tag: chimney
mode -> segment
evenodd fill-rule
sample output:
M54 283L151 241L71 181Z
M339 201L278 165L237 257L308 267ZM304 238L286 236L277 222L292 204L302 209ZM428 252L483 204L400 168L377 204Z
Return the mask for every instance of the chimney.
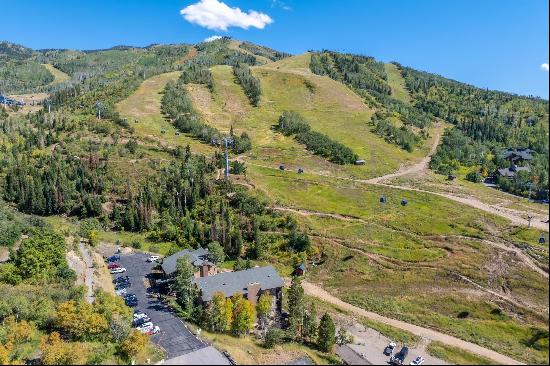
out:
M209 265L205 262L203 262L200 268L200 277L208 277L209 271Z
M252 283L248 284L247 289L248 290L247 299L255 306L257 302L258 298L258 294L260 290L260 284L256 282L257 283Z

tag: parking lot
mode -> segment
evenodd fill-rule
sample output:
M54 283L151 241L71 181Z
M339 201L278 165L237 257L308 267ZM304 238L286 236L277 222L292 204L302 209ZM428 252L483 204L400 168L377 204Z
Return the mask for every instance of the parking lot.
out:
M165 350L167 360L172 359L210 346L193 335L179 318L174 314L161 302L156 297L148 288L149 283L146 277L155 264L146 262L148 255L144 253L136 253L134 254L121 255L119 263L122 267L126 268L127 272L121 275L130 277L131 285L127 292L135 294L138 300L138 304L135 309L143 311L147 313L154 325L160 327L160 333L151 336L152 341ZM113 275L113 278L120 276L120 275Z

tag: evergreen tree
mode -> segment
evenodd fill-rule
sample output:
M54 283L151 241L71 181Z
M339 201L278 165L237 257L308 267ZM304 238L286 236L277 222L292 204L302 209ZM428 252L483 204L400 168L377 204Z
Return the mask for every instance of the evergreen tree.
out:
M194 269L187 256L177 259L176 272L173 284L173 288L176 292L178 302L182 308L186 318L191 318L194 308L194 304L197 294L197 289L193 283Z
M320 350L324 352L331 352L336 342L336 335L335 326L331 317L326 312L321 318L319 326L318 333L317 344Z
M296 340L301 340L303 336L304 306L304 291L301 285L300 277L294 276L290 288L288 292L288 300L289 326L290 333L294 336Z
M314 343L317 338L318 325L317 316L317 311L316 306L314 302L312 302L309 311L305 313L304 320L304 338L307 342Z

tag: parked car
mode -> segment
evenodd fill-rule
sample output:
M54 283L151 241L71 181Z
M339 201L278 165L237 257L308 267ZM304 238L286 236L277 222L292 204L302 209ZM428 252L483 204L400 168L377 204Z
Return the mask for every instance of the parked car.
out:
M137 328L138 327L139 327L146 323L151 322L151 319L147 316L142 318L136 319L134 319L132 323L132 326Z
M138 305L138 300L136 299L125 299L125 304L130 307L134 307Z
M129 282L120 282L122 283L117 283L115 286L115 290L119 290L124 289L131 287L131 283Z
M122 267L118 267L120 268L116 268L112 269L110 273L113 274L118 274L126 272L126 268Z
M396 343L392 342L385 347L385 348L383 352L385 356L391 356L395 350L397 346Z
M108 265L107 268L110 269L114 269L122 267L118 264L116 263L112 263Z
M122 276L118 277L113 280L113 284L124 283L130 283L130 280L128 276Z
M133 316L134 319L138 319L146 317L148 317L148 315L144 312L139 310L135 310Z
M149 262L154 262L159 260L160 258L160 256L158 255L150 255L152 256L148 257L146 261Z
M115 262L120 260L120 256L118 255L114 255L109 257L105 260L108 262Z
M403 365L408 354L408 348L409 347L405 346L401 348L401 349L398 353L391 357L390 362L393 364L399 365Z
M423 357L419 356L417 356L414 360L410 362L410 365L420 365L424 364L425 360Z
M146 332L153 328L154 326L152 322L150 321L148 322L146 322L135 328L138 330L142 332Z
M115 292L115 294L119 296L123 296L127 294L127 289L125 288L120 288L122 289L117 289Z
M146 332L146 334L150 336L156 334L160 332L160 327L156 326L154 326L154 327Z

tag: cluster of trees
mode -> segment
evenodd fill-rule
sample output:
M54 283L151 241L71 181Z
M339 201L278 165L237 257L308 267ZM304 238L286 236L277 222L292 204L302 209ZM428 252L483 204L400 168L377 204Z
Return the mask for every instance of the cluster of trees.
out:
M189 134L205 143L219 145L223 144L222 140L224 136L221 132L205 123L195 110L190 99L187 94L184 77L185 72L178 81L168 83L166 87L162 98L161 109L164 114L173 121L174 126L181 131ZM239 154L250 150L252 146L249 136L244 132L239 136L234 135L231 129L232 149L234 152Z
M391 89L386 82L387 78L384 67L384 63L376 61L373 57L362 56L360 55L344 54L328 51L323 51L319 53L313 53L311 59L310 68L314 74L325 75L349 85L355 89L373 91L380 94L391 95Z
M290 54L282 52L266 47L257 45L246 41L244 41L239 44L239 48L243 49L252 53L255 55L261 56L269 59L272 61L277 61L287 57L292 56Z
M15 242L21 238L21 234L26 230L27 224L21 219L15 215L2 205L0 201L0 246L10 247L15 244Z
M255 78L252 74L248 65L239 63L233 67L233 72L237 81L241 85L251 104L256 107L260 101L261 92L261 88L259 79Z
M76 277L73 271L69 269L66 259L66 249L65 238L46 227L29 228L29 238L23 240L16 252L10 253L9 261L0 265L0 364L20 364L35 356L39 350L42 364L94 364L112 361L114 355L128 363L148 345L148 337L131 330L132 313L121 298L106 293L100 290L96 291L94 304L89 304L84 299L85 287L73 285Z
M380 112L376 112L371 119L374 126L372 130L377 134L385 138L388 142L396 144L409 152L412 152L415 146L419 143L420 139L410 128L404 125L398 128L392 122L388 120L388 115Z
M12 160L5 179L4 198L8 201L17 203L19 209L24 212L42 215L61 214L67 213L72 214L77 214L83 217L100 215L101 211L102 194L104 187L105 164L100 162L98 156L90 156L86 159L79 159L69 158L55 151L51 156L34 158L25 155L21 155Z
M312 302L307 310L304 297L304 291L298 277L294 277L290 288L287 295L288 299L289 326L287 330L283 331L276 328L268 329L265 335L264 342L265 346L270 348L279 343L286 341L291 341L304 343L316 347L323 352L331 352L337 340L336 327L330 315L326 312L319 321L315 303Z
M210 90L213 90L214 86L213 79L210 71L206 66L195 63L191 63L188 67L184 69L180 79L186 84L189 83L202 84L207 85Z
M257 58L253 55L243 51L231 49L229 46L231 41L230 37L223 37L220 39L201 43L197 45L198 55L194 58L194 62L207 66L220 65L225 65L234 66L238 64L247 64L253 66L258 64Z
M42 353L42 362L46 365L103 362L109 355L103 350L98 350L93 346L98 342L103 345L112 345L116 353L127 362L134 361L136 356L143 351L149 341L147 336L131 328L132 315L131 309L125 306L123 299L100 290L95 293L95 300L92 305L80 299L61 302L57 305L49 334L43 336L39 346ZM59 335L63 333L63 338Z
M68 266L65 256L65 241L62 236L46 228L36 228L31 231L28 239L22 241L16 252L12 252L8 262L0 267L0 281L12 285L16 285L22 282L34 283L53 282L62 282L71 283L76 277L74 273Z
M46 85L54 80L53 75L41 64L33 60L28 59L24 60L6 59L4 60L0 58L0 93L22 93L29 92L37 87Z
M311 151L315 154L322 156L334 163L339 164L352 164L358 159L357 155L349 148L340 143L333 140L325 135L315 131L311 131L310 125L301 115L296 112L285 111L279 118L277 129L286 136L295 135L296 140L303 144Z
M509 163L500 158L504 149L520 147L534 149L534 159L531 163L531 173L521 173L512 181L500 178L497 182L503 190L516 194L527 195L531 184L535 196L545 199L548 189L548 155L549 151L547 125L548 117L548 103L540 98L520 96L513 94L477 88L473 86L444 78L440 76L408 68L397 64L405 80L408 89L416 101L415 106L421 110L455 125L452 131L447 132L431 164L432 168L445 175L461 166L471 167L484 178L499 168L508 167ZM469 178L480 180L478 176Z
M202 324L209 330L213 332L222 333L230 332L232 334L238 336L246 334L254 329L257 319L266 319L271 310L273 301L272 296L267 293L262 294L255 308L250 301L246 299L240 294L235 294L231 297L226 298L223 293L218 292L213 295L211 302L204 312L202 319Z

